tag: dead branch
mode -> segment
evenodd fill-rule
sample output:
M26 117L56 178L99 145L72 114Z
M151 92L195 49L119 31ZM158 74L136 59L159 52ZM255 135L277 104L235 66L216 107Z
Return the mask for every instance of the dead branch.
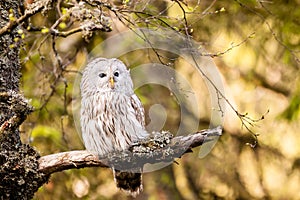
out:
M167 132L162 132L163 137L164 139L160 141L156 138L151 138L135 144L129 148L129 150L114 153L105 157L99 159L99 157L85 150L81 150L65 152L44 156L39 159L39 171L45 174L49 175L53 173L69 169L91 167L109 167L113 162L115 167L116 162L124 168L124 163L128 167L128 163L134 163L129 167L136 167L135 163L142 165L146 163L151 163L168 162L172 161L176 158L180 158L184 154L191 151L192 148L199 146L208 141L212 140L216 137L221 136L222 132L222 128L219 125L218 127L204 130L185 136L181 136L170 138L169 142ZM169 143L165 145L162 145L162 143ZM153 143L157 142L158 146ZM146 148L145 144L149 144Z

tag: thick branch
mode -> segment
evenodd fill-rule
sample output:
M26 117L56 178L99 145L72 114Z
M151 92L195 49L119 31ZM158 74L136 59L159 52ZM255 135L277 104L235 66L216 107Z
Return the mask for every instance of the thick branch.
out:
M104 164L97 156L85 150L79 150L77 151L72 151L53 154L41 157L39 160L39 171L40 171L46 174L50 174L56 172L74 168L95 167L108 167L108 165Z
M171 161L175 158L180 158L184 153L190 152L191 148L199 146L208 141L212 140L216 137L221 136L222 132L222 128L220 126L212 129L203 130L186 136L180 136L171 138L167 145L162 145L161 148L157 146L153 149L145 151L139 151L139 149L146 149L145 146L146 142L152 143L148 146L153 146L153 143L159 141L156 139L149 139L144 141L140 143L134 144L131 150L119 152L113 154L103 158L99 159L98 156L84 150L65 152L44 156L39 159L39 171L45 174L49 175L53 173L69 169L77 168L92 167L108 167L113 162L124 162L122 163L134 162L143 160L141 164L150 163L156 163L166 161ZM164 140L165 138L168 136L164 136Z

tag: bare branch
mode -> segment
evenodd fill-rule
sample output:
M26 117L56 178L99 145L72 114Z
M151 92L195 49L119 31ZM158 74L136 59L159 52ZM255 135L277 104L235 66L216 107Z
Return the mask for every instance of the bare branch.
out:
M112 158L115 159L117 155L122 161L127 162L127 160L132 160L133 156L141 160L141 156L145 162L143 163L156 163L164 161L171 161L175 158L179 158L184 154L192 150L190 149L201 145L205 142L212 140L215 136L221 136L222 132L222 129L219 125L218 127L210 129L200 131L186 136L180 136L172 138L167 145L160 148L153 149L149 152L137 152L135 149L133 153L128 150L116 153L108 156L104 158L99 159L99 157L85 150L72 151L53 154L41 157L38 162L39 162L39 171L45 174L49 175L53 173L69 169L91 167L108 167L110 162ZM148 141L144 141L141 143L134 144L135 147L142 147ZM153 140L148 140L152 145Z
M109 167L100 160L99 160L98 156L95 155L87 151L83 150L78 150L80 151L75 151L63 152L49 155L41 157L39 160L39 171L40 171L46 174L52 174L52 173L61 171L74 168L95 167Z
M205 56L208 56L213 57L211 58L218 57L224 55L235 48L240 46L247 42L247 41L255 36L255 32L254 32L249 35L243 40L237 44L235 44L232 42L230 46L230 47L223 51L215 53L204 53L201 55Z
M260 18L262 19L262 20L266 25L269 31L272 35L275 40L284 48L290 52L290 53L293 57L295 61L299 64L300 62L300 58L297 57L296 52L292 49L287 46L289 45L287 45L281 40L273 29L271 25L263 15L257 12L244 4L240 1L239 0L235 0L240 6L248 10L256 15ZM274 15L259 1L258 1L262 7L263 8L271 15ZM298 68L300 67L298 66L297 66Z

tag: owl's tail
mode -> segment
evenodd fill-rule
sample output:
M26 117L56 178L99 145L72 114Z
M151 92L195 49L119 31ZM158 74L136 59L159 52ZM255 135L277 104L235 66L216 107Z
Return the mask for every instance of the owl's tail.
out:
M114 179L117 186L119 188L127 193L132 196L135 197L143 190L142 179L142 173L135 173L126 171L126 172L119 171L115 169L113 169Z

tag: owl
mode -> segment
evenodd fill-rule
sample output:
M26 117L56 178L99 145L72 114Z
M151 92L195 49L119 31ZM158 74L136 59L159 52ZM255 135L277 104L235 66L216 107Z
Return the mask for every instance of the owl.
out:
M135 94L133 90L133 83L129 71L123 63L117 59L96 58L88 63L84 70L80 86L81 92L81 115L80 119L82 131L82 136L84 144L87 150L92 152L100 156L104 156L112 152L126 150L133 142L145 139L149 135L145 128L144 111L143 107L139 99ZM124 171L119 171L113 168L114 179L116 183L117 187L126 191L134 197L142 191L142 174Z

